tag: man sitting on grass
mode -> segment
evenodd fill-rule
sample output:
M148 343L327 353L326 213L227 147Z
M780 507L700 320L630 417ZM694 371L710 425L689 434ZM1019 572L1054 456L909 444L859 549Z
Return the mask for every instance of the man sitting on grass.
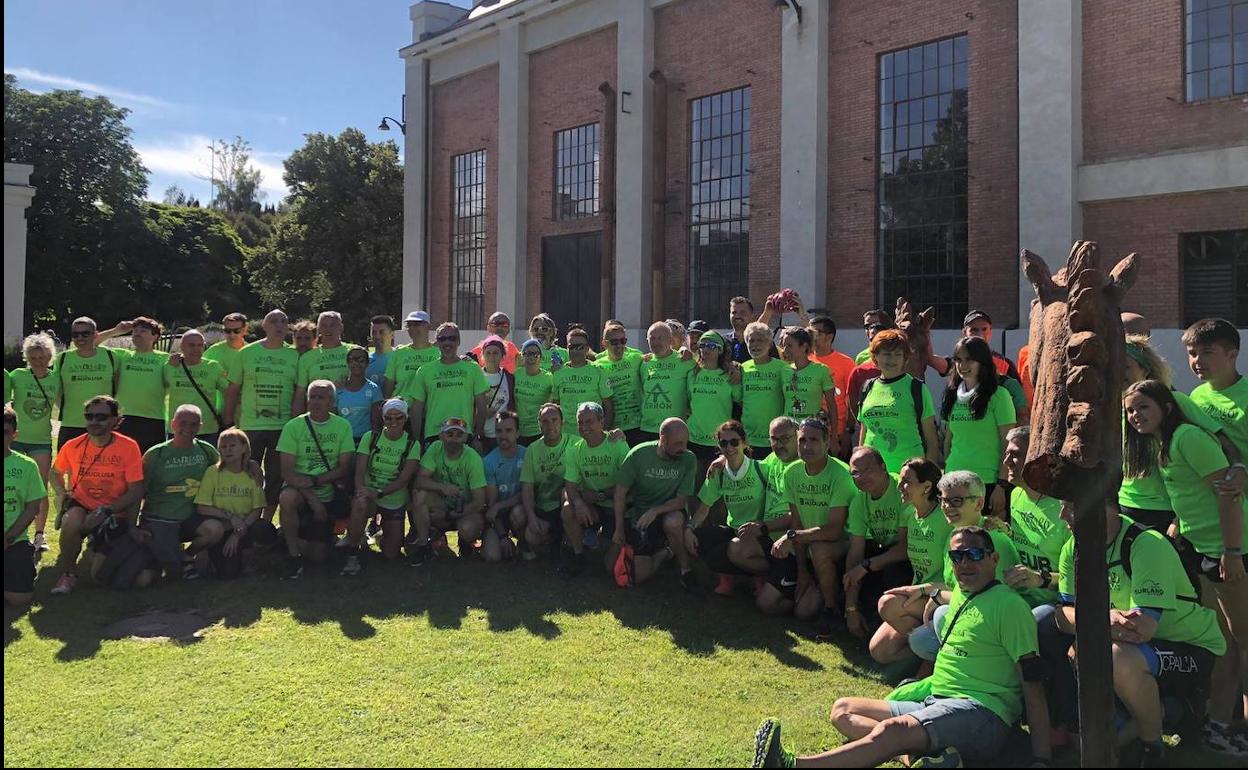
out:
M13 452L12 448L17 432L17 415L11 404L4 405L4 468L5 484L4 517L5 538L4 547L4 599L6 606L25 606L31 603L36 572L35 563L35 552L30 540L29 527L39 512L42 501L46 499L46 488L36 462L25 455Z
M450 415L441 424L438 440L431 445L423 456L416 482L417 493L414 499L416 536L408 551L412 565L423 565L432 555L430 534L435 529L439 534L457 530L460 555L466 556L483 533L486 483L483 461L479 454L467 445L468 429L465 419Z
M998 559L990 533L979 527L962 527L953 532L948 549L960 591L954 593L933 675L897 689L885 700L850 697L837 699L830 720L850 741L834 750L814 756L798 757L781 745L780 721L767 719L757 731L753 767L873 767L902 756L916 758L911 767L960 767L962 758L988 763L1001 751L1024 709L1029 722L1034 763L1050 764L1049 723L1043 683L1045 667L1039 656L1035 623L1024 599L994 578Z

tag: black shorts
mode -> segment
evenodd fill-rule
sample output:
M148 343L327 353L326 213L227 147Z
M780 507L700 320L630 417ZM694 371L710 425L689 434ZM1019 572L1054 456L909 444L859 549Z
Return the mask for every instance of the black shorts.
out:
M73 427L62 424L58 429L56 436L56 440L58 450L73 439L86 434L86 427Z
M1215 558L1201 554L1192 551L1198 560L1197 567L1200 573L1212 583L1219 584L1224 582L1221 575L1221 563L1219 558ZM1241 556L1241 560L1246 570L1248 570L1248 554Z
M391 509L380 506L377 506L377 513L383 522L388 521L405 521L407 509L406 506L400 506L399 508Z
M790 555L782 559L778 559L769 556L769 566L768 583L777 589L786 599L793 600L795 596L799 573L796 555Z
M196 513L181 522L179 529L179 538L181 542L191 542L197 535L197 531L200 525L206 521L211 517L206 517Z
M251 459L262 465L263 472L265 479L265 493L266 505L271 509L277 505L281 490L283 486L281 477L280 460L276 447L281 434L281 430L245 430L251 447Z
M667 544L662 524L662 516L657 518L644 532L636 527L636 520L626 518L624 523L626 543L633 547L636 556L650 556L663 549ZM602 528L601 537L608 540L614 536L615 528L615 513L605 512L602 516Z
M141 453L145 453L149 449L165 441L166 433L164 419L144 417L126 416L117 428L117 432L130 437L138 443Z
M1146 527L1159 531L1164 535L1175 518L1174 512L1169 510L1141 509L1124 506L1120 506L1121 514Z
M23 541L14 544L4 550L4 593L26 594L32 593L36 576L35 553L33 546L30 541Z
M1159 668L1156 677L1160 696L1170 695L1192 699L1193 703L1203 703L1209 693L1212 670L1217 658L1212 652L1202 647L1186 643L1154 639L1145 646L1152 648Z

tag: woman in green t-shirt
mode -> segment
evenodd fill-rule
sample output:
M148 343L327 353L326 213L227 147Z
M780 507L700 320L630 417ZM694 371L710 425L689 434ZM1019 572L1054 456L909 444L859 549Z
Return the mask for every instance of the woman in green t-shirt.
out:
M46 333L37 333L27 336L22 343L22 355L28 366L13 371L10 382L10 391L5 394L5 401L11 401L17 416L18 440L13 442L13 450L30 457L38 466L41 477L46 484L52 461L52 407L60 399L60 379L54 375L50 365L55 353L54 340ZM31 544L36 551L47 551L48 547L44 531L48 513L48 503L45 494L34 522L35 533Z
M529 327L530 337L539 341L542 346L542 368L547 371L555 370L568 361L568 350L557 346L558 332L554 319L546 313L539 313L532 318Z
M730 360L726 353L726 342L718 332L711 331L701 335L695 355L696 366L690 371L686 382L690 415L688 423L690 433L689 448L698 459L698 480L703 479L710 464L717 455L718 432L724 422L732 419L734 406L741 402L741 385L730 383L728 372Z
M942 402L941 416L948 426L945 441L946 471L969 470L978 474L986 487L986 512L999 515L1008 510L1008 500L1001 466L1006 442L1005 436L1018 422L1010 394L999 385L991 350L985 341L977 337L967 337L958 341L954 348L952 368Z
M880 451L890 472L898 472L904 462L916 457L924 457L938 463L942 461L930 391L905 371L911 351L905 333L895 329L879 331L872 339L870 347L873 362L880 370L880 376L868 381L859 395L856 418L861 426L860 444L872 446Z

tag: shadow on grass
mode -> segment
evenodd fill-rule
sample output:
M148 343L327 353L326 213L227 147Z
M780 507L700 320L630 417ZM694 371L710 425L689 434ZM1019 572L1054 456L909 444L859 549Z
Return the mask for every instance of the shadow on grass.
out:
M556 617L562 614L579 616L608 612L626 629L667 631L676 645L692 655L709 655L720 649L767 651L783 664L805 670L821 670L823 665L796 650L801 636L811 630L796 620L760 617L745 590L732 597L692 597L679 587L675 568L668 568L644 586L628 590L618 588L595 561L575 580L566 581L555 575L551 562L510 562L496 565L444 557L422 567L386 563L378 557L366 559L363 575L353 578L337 577L337 566L313 565L298 582L277 579L280 556L257 575L231 581L169 582L144 590L119 592L85 583L69 597L51 597L54 570L42 571L36 584L36 602L28 617L36 635L62 641L57 660L69 661L90 658L100 650L103 627L122 618L159 610L193 610L235 629L257 624L265 610L288 610L297 622L308 624L336 623L347 640L366 640L378 632L370 620L425 615L432 626L442 629L459 629L470 611L484 612L490 631L505 632L520 630L551 641L563 634ZM18 637L17 617L6 612L6 646ZM844 651L852 649L849 637L837 641Z

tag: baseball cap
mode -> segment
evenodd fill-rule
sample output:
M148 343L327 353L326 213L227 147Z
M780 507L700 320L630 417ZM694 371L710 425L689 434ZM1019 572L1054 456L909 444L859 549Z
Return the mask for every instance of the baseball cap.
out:
M530 347L537 347L540 353L542 349L542 344L539 340L530 338L524 342L521 346L521 352Z
M700 332L705 333L711 331L711 328L708 322L700 319L691 321L687 328L688 332Z
M973 309L965 316L963 324L964 327L969 325L974 321L981 318L987 321L991 326L992 320L988 313L977 309Z
M447 417L440 426L440 432L445 433L454 430L459 430L465 433L468 432L466 423L462 418L456 417Z
M482 350L491 345L496 345L505 352L506 348L505 344L501 337L494 335L490 335L485 338L481 344Z
M419 322L424 323L430 323L431 321L429 314L425 311L421 310L413 311L408 314L405 319L405 323Z
M404 399L398 398L391 398L383 403L382 413L384 414L391 411L399 411L406 415L408 414L408 404Z

